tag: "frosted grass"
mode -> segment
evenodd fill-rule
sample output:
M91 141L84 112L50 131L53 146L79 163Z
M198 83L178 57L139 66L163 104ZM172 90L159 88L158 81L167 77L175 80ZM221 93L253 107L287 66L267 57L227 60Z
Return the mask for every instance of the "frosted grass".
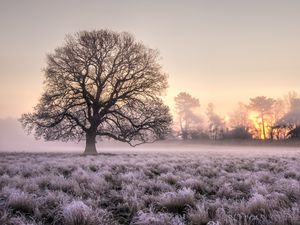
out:
M270 151L266 154L236 154L232 152L222 153L222 149L218 152L177 152L151 153L146 151L138 153L120 153L100 154L96 156L82 156L78 154L32 153L0 153L0 224L25 224L29 225L46 224L82 225L113 224L161 225L165 224L176 225L183 224L194 225L209 224L240 225L299 224L300 218L299 206L300 202L300 156L298 151L283 152L272 155Z

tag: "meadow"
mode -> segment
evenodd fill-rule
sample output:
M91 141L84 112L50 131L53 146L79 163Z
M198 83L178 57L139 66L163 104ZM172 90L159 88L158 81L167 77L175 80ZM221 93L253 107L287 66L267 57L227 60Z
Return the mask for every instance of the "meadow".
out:
M73 153L0 153L0 224L7 225L107 225L129 224L140 225L206 225L282 225L286 224L295 225L300 225L300 155L298 151L282 152L278 148L276 154L272 154L272 148L266 150L269 154L255 154L261 151L258 147L254 149L245 148L243 154L239 154L232 152L220 152L216 153L191 151L183 152L119 152L103 153L96 156L85 156Z

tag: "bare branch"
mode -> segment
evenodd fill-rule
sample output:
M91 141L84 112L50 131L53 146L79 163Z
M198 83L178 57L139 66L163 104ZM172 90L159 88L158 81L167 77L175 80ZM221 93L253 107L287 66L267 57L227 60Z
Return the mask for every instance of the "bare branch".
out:
M138 143L151 142L163 137L168 132L171 121L168 107L164 106L159 97L167 87L167 76L161 71L161 67L158 62L158 51L145 47L142 43L136 42L133 36L127 33L118 33L107 30L91 31L92 32L82 31L73 36L69 35L64 46L55 49L54 53L48 55L45 71L45 91L39 103L31 114L24 114L21 119L22 124L28 132L33 131L38 139L42 137L48 140L81 140L85 134L88 145L94 145L96 136L105 136L119 141L126 142L133 146Z

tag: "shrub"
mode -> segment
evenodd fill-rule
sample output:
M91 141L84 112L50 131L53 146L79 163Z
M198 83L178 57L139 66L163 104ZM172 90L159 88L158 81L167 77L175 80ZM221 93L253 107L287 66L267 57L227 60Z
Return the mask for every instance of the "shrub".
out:
M65 225L97 225L97 221L95 215L95 214L91 208L90 208L81 201L73 201L65 206L62 213L64 224Z
M266 213L266 212L268 209L268 204L265 197L264 196L260 194L254 193L252 197L251 197L247 203L248 214L252 214L254 215Z
M195 196L194 191L188 188L184 188L176 192L171 192L163 193L163 194L159 196L159 204L169 212L181 214L184 214L186 211L188 209L195 206Z
M247 128L242 126L237 126L239 127L236 127L226 133L225 132L224 138L227 139L251 139L252 137L252 135L248 132Z
M171 225L197 225L201 224L214 225L300 225L299 207L300 203L299 154L293 154L289 149L289 156L265 156L261 155L256 157L246 154L233 157L209 153L207 155L196 152L184 153L167 153L163 154L145 153L130 154L104 155L92 157L84 157L74 154L40 154L18 153L0 153L0 162L2 170L0 174L0 225L72 225L76 224L89 225L130 225L158 225L162 224ZM31 176L23 175L29 171L33 171ZM22 167L27 169L22 174Z
M207 209L206 210L203 204L201 205L197 205L195 209L189 211L188 216L189 222L190 220L190 225L206 225L209 221L209 217Z
M14 213L21 212L19 213L28 214L33 214L35 209L35 201L32 196L29 195L23 192L13 191L10 195L7 202L7 207L13 210Z
M157 213L149 212L147 213L143 212L138 212L138 214L134 219L133 225L184 225L184 221L181 217L172 215L173 214L167 213Z

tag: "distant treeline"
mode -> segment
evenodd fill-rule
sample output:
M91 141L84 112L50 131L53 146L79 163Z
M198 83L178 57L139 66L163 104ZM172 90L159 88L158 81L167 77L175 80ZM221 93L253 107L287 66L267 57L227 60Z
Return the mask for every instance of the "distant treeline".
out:
M275 99L264 96L259 96L249 99L249 103L244 103L240 102L236 108L230 114L223 117L216 113L213 103L209 103L204 113L200 109L200 104L198 99L185 92L180 92L175 98L176 113L174 121L174 125L171 133L170 138L189 140L258 140L258 143L269 140L284 141L289 140L293 142L298 139L300 140L300 95L296 92L290 92L282 98Z

